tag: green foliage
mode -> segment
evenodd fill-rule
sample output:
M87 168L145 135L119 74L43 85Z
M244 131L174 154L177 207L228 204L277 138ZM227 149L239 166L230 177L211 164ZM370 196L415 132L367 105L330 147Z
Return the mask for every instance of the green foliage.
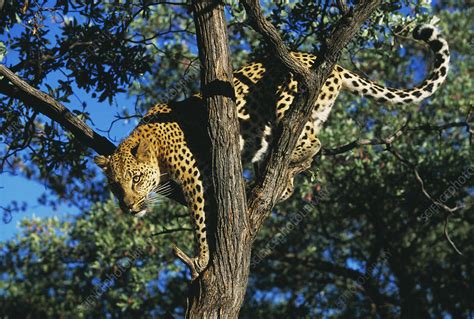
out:
M188 227L182 226L183 222L187 225L188 215L181 210L175 208L172 213L166 205L159 205L147 220L133 219L122 214L113 201L109 201L104 204L98 204L91 211L77 218L70 218L66 221L60 221L56 218L24 220L20 223L21 233L14 239L0 244L0 307L3 313L15 318L23 318L29 315L38 318L64 317L69 318L101 318L106 313L115 317L162 317L166 314L182 315L184 305L186 273L182 264L177 262L171 253L171 245L175 243L186 249L191 249L192 235Z
M254 252L257 256L277 234L284 230L294 214L301 211L308 201L312 210L296 225L283 242L254 267L248 300L243 309L243 317L252 318L294 317L305 318L323 317L340 318L397 318L401 315L411 318L431 317L440 318L448 314L455 318L466 318L472 316L474 310L472 286L474 258L472 218L474 185L473 180L472 139L464 126L436 130L436 126L464 122L472 109L473 85L468 71L473 62L467 39L471 37L467 24L473 11L441 10L438 14L443 32L457 34L449 39L453 58L448 81L436 95L417 109L410 107L402 109L375 104L347 94L340 96L334 111L320 137L324 148L330 149L361 139L391 136L406 123L408 112L412 115L405 133L394 141L389 150L384 146L360 146L349 152L334 156L322 155L313 164L313 172L319 183L314 183L310 174L299 178L297 195L279 207L258 240ZM374 79L388 79L397 86L406 87L414 85L414 80L405 73L413 70L413 60L398 56L395 46L387 52L389 57L378 50L359 51L350 61L342 61L350 68L364 70ZM433 198L451 207L461 206L450 218L447 228L452 239L464 256L457 255L444 236L445 219L448 213L435 207L423 193L412 169L406 166L389 151L396 152L417 166L426 188ZM416 57L418 48L405 45L406 55ZM346 112L341 111L341 106L347 106Z

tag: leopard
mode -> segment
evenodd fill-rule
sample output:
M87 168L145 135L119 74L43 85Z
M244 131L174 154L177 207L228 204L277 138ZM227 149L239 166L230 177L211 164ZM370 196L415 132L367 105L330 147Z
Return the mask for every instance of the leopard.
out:
M137 217L142 217L150 210L147 204L151 195L158 193L162 184L172 181L181 187L195 231L197 252L192 261L194 269L191 277L196 278L209 265L210 253L206 225L208 196L210 169L210 151L211 143L206 128L207 111L202 95L198 93L183 100L157 104L151 107L128 137L123 140L113 154L107 156L101 155L95 157L95 163L104 171L111 189L123 211ZM426 24L416 26L412 33L413 38L428 45L433 56L430 70L421 84L409 89L399 89L384 86L336 64L322 87L314 106L311 118L305 125L293 153L289 155L291 164L306 162L310 164L313 158L321 150L321 142L317 137L328 117L339 94L343 90L374 100L378 103L397 105L418 104L435 93L447 77L450 56L448 44L436 27ZM299 83L295 76L272 60L268 60L248 64L233 72L235 100L240 126L240 148L243 165L263 163L268 155L274 130L278 124L292 106L299 92ZM300 52L291 52L292 57L305 67L311 68L318 58L314 54ZM288 181L280 200L285 200L292 194L294 187L294 175Z

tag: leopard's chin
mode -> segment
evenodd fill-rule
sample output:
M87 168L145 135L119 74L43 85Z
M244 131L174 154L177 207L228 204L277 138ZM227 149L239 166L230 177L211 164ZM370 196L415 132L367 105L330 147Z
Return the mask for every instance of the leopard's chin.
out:
M143 210L138 211L140 212L134 213L134 217L140 218L146 215L147 211L147 209L141 209Z

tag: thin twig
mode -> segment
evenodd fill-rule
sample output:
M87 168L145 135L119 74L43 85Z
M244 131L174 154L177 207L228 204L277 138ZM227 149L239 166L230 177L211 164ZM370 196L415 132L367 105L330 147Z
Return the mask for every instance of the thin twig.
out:
M451 240L448 230L448 220L451 215L447 215L445 219L444 229L444 233L445 237L446 238L448 242L451 246L459 255L463 255L461 251L456 247L455 243Z
M469 122L455 122L437 126L429 125L423 125L416 128L409 128L408 125L411 119L410 113L404 125L392 135L387 138L361 139L356 140L350 143L334 149L324 149L322 154L329 155L333 155L343 153L362 145L384 145L387 151L391 153L396 158L406 166L412 170L424 196L431 202L447 212L444 230L444 234L448 242L451 246L458 254L463 255L451 239L447 228L448 218L462 207L460 206L456 206L452 208L437 200L426 190L424 181L420 174L416 165L412 163L395 150L393 146L393 142L407 131L420 130L434 130L439 131L454 127L466 127L470 130ZM470 112L466 118L468 121L470 114Z
M447 225L449 216L453 214L463 206L456 206L452 208L440 202L431 196L425 187L424 182L422 178L419 173L417 166L409 161L405 158L390 145L387 145L387 150L403 163L406 166L413 170L416 179L420 185L422 192L428 200L430 200L432 203L448 212L446 216L445 223L444 234L448 242L451 246L458 254L463 255L459 250L451 239L448 232Z
M181 227L183 228L166 229L162 230L162 231L151 234L150 237L154 237L162 235L167 234L184 231L193 231L193 229L189 228Z
M335 155L339 154L344 153L357 147L360 146L373 145L371 146L380 145L384 145L386 146L391 144L398 138L404 134L408 129L408 125L411 119L411 115L409 113L404 124L395 133L390 136L386 138L361 139L359 139L339 147L328 149L322 148L322 155Z
M349 9L345 0L336 0L336 4L339 9L342 12L340 13L347 14L349 11Z

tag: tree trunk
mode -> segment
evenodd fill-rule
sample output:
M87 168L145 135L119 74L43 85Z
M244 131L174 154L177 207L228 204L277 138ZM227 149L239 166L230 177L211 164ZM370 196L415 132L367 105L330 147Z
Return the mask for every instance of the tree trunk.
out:
M193 4L194 14L201 67L201 87L209 114L208 128L211 141L212 167L212 186L214 195L208 220L210 248L211 254L209 268L192 284L187 313L187 318L237 318L244 298L248 280L251 249L251 241L245 230L248 229L248 217L246 205L245 186L242 176L239 143L239 126L235 104L227 29L222 2L212 0L202 1L196 0Z
M403 249L397 250L392 248L392 253L389 259L389 264L398 282L401 313L400 318L405 319L415 318L424 319L428 319L431 317L426 307L425 294L416 288L416 284L413 280L413 277L409 275L409 270L405 268L405 261L412 257Z

